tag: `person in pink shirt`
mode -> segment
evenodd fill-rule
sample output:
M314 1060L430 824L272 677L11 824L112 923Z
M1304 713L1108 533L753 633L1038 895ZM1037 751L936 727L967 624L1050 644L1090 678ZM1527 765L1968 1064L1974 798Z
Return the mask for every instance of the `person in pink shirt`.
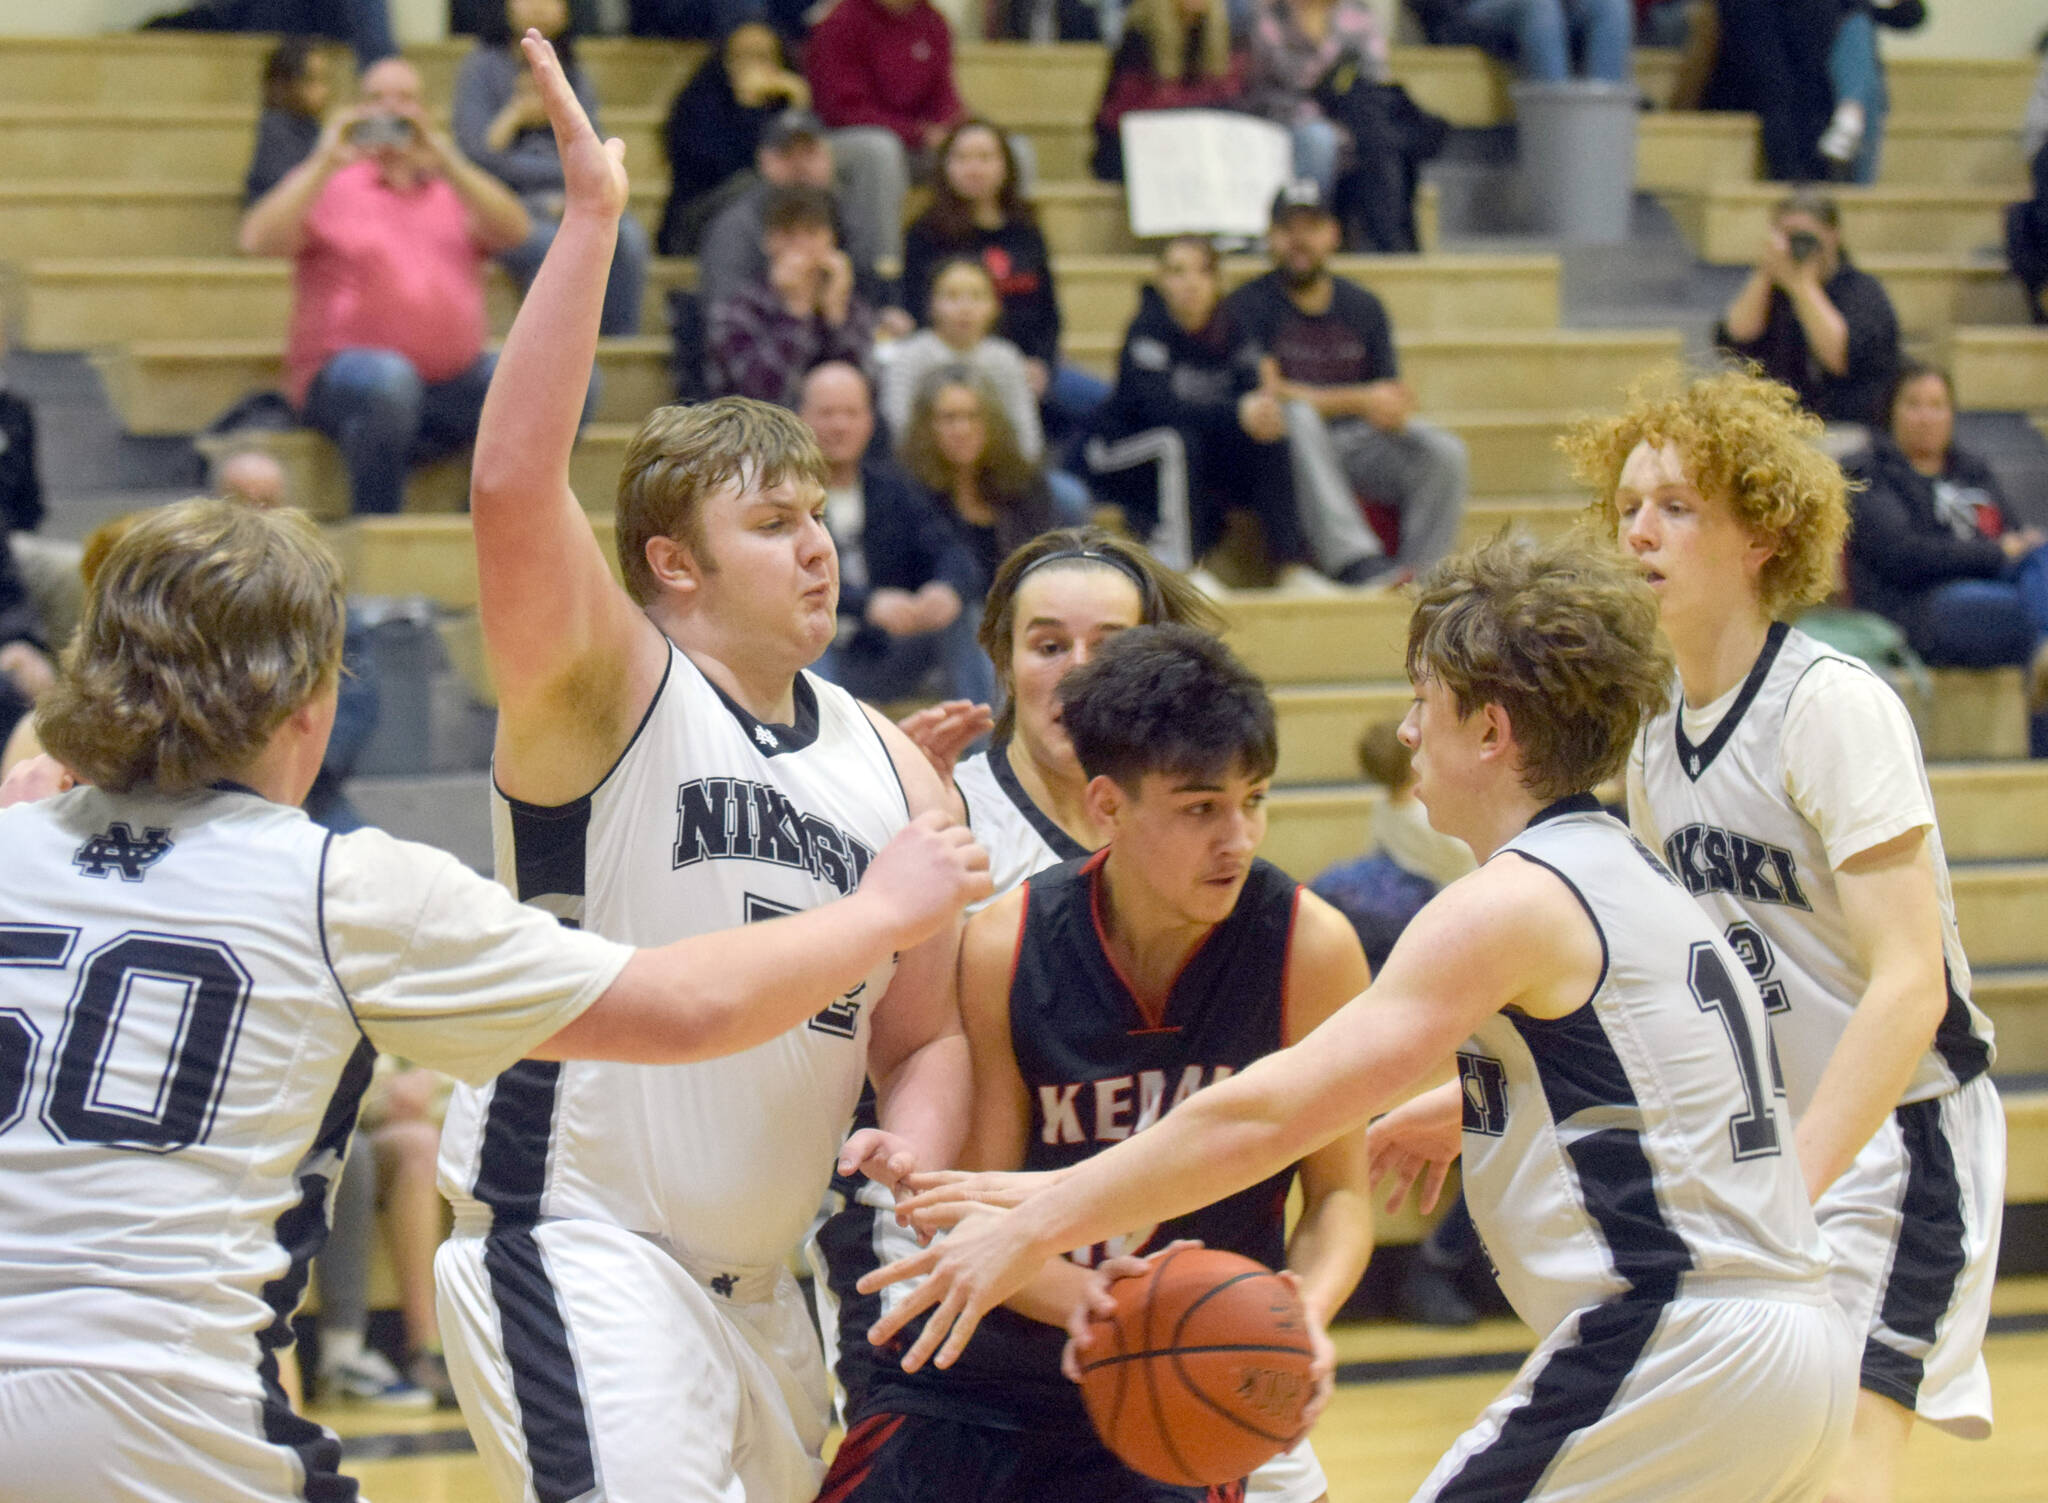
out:
M517 196L473 164L423 114L420 78L410 63L389 57L364 72L358 104L331 119L313 153L249 208L237 237L245 253L295 258L294 301L285 357L287 394L306 423L336 442L348 467L356 513L397 512L409 465L466 447L473 441L494 358L485 351L484 267L490 256L522 243L530 229Z
M857 164L865 181L881 183L898 210L890 221L894 241L882 249L885 256L901 255L900 206L915 167L926 166L945 133L969 113L957 93L953 75L952 38L944 17L926 0L841 0L812 28L805 53L814 110L831 130L831 148L842 163Z

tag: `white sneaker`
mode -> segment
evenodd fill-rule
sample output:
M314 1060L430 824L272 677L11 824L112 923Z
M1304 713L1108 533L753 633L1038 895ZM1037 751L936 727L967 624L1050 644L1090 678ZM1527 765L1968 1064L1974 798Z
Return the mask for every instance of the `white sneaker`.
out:
M1345 594L1345 588L1308 566L1296 563L1288 565L1279 570L1274 586L1280 592L1302 596L1335 596Z
M366 1349L346 1362L321 1364L319 1382L322 1398L328 1401L363 1405L392 1411L423 1412L433 1409L436 1403L435 1394L403 1377L382 1354L372 1349Z
M1817 148L1821 155L1834 162L1845 164L1854 161L1862 143L1866 126L1863 106L1855 100L1844 100L1838 104L1828 126L1820 138Z

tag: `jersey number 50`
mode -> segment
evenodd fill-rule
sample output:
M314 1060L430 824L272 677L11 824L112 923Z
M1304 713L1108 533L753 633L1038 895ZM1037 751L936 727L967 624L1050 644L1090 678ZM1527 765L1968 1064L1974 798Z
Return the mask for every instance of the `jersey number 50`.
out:
M230 948L216 941L132 930L86 956L70 993L38 1114L57 1139L167 1154L203 1141L211 1127L249 995L250 977ZM45 1041L26 1010L0 1006L0 1131L11 1129L26 1115ZM0 924L0 968L69 969L80 931L66 926ZM130 1007L138 983L164 989L182 1001L176 1010Z

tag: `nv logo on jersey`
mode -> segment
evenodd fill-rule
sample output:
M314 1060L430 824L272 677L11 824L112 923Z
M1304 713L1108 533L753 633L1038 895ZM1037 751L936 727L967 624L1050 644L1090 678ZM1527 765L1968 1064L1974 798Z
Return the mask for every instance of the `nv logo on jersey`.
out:
M84 875L104 880L117 870L123 881L140 882L148 869L172 848L167 829L148 826L139 840L126 822L117 821L86 841L74 855L73 862Z
M1463 1131L1501 1138L1506 1133L1508 1112L1505 1070L1500 1060L1487 1056L1460 1052L1456 1055L1460 1076Z
M844 894L855 888L875 852L864 842L816 814L800 812L780 788L729 776L694 779L679 786L677 798L678 826L673 851L673 868L680 869L706 860L751 859L803 870ZM774 735L763 727L756 734Z
M780 745L779 740L771 730L764 725L756 724L753 730L753 736L763 749L772 752L778 750Z
M1689 824L1674 832L1665 842L1665 857L1670 868L1693 896L1725 892L1744 900L1811 910L1811 905L1798 882L1795 858L1790 851L1738 833L1705 824Z

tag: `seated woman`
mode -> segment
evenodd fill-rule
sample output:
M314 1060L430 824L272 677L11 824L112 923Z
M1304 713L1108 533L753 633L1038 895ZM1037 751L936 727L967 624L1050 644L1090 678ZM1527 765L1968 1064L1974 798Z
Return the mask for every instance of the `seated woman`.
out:
M243 206L247 207L265 194L311 153L318 141L332 93L328 57L315 38L296 36L283 39L266 57L262 78L263 108L258 120L256 141L245 180Z
M940 171L929 208L905 231L901 293L904 308L921 324L929 324L931 289L940 265L959 256L978 259L987 267L1002 305L997 331L1024 352L1032 387L1044 406L1050 436L1059 441L1077 435L1109 390L1096 376L1059 362L1061 321L1049 252L1033 206L1023 197L1014 149L1003 133L983 119L968 119L953 127L939 147Z
M961 257L944 262L934 279L929 304L929 327L908 337L876 348L876 362L880 369L878 406L891 432L901 434L907 427L914 395L928 374L942 366L963 363L976 368L999 396L1023 457L1036 463L1044 454L1044 440L1036 396L1031 386L1025 357L1015 344L995 333L1001 311L993 279L982 261Z
M1062 517L1041 470L1023 456L1011 425L994 390L972 366L955 363L932 372L916 392L908 422L899 435L899 458L912 477L932 493L938 506L967 543L977 562L983 591L1006 555L1042 532L1075 519Z
M787 108L808 109L811 90L802 76L787 67L778 34L764 22L750 20L734 27L676 95L665 121L665 142L672 182L657 242L663 255L692 255L706 226L752 182L757 148L769 124Z
M1125 175L1119 124L1125 114L1151 110L1231 107L1241 100L1245 87L1245 55L1234 49L1224 0L1135 0L1126 15L1124 35L1116 51L1094 125L1096 141L1090 169L1099 180L1122 181Z
M1535 82L1562 82L1574 76L1616 83L1627 81L1634 27L1631 0L1409 0L1432 44L1470 44L1514 60L1523 79ZM1581 66L1572 67L1576 52Z
M523 289L530 285L560 224L565 177L540 95L518 49L517 38L535 28L552 42L571 84L595 126L598 121L598 100L586 71L577 63L567 0L507 0L459 67L455 88L453 132L464 154L519 194L533 225L528 240L498 258ZM621 217L600 329L607 336L639 333L649 250L647 231L630 213Z
M1910 361L1901 371L1888 406L1890 431L1877 433L1869 450L1844 460L1844 469L1868 487L1853 498L1854 516L1847 551L1849 581L1856 605L1892 619L1905 633L1911 646L1931 664L1970 667L2030 665L2035 755L2048 750L2048 617L2048 537L2036 528L2016 528L1993 473L1982 460L1955 445L1953 387L1945 371Z
M1086 453L1091 487L1100 498L1119 506L1132 529L1170 566L1189 570L1221 541L1227 513L1238 508L1251 512L1258 521L1270 560L1288 585L1308 567L1311 554L1298 521L1287 445L1254 441L1239 422L1237 376L1243 342L1221 310L1222 286L1217 251L1207 240L1193 235L1173 238L1161 250L1156 284L1143 288L1141 306L1124 339L1115 390L1101 411Z

